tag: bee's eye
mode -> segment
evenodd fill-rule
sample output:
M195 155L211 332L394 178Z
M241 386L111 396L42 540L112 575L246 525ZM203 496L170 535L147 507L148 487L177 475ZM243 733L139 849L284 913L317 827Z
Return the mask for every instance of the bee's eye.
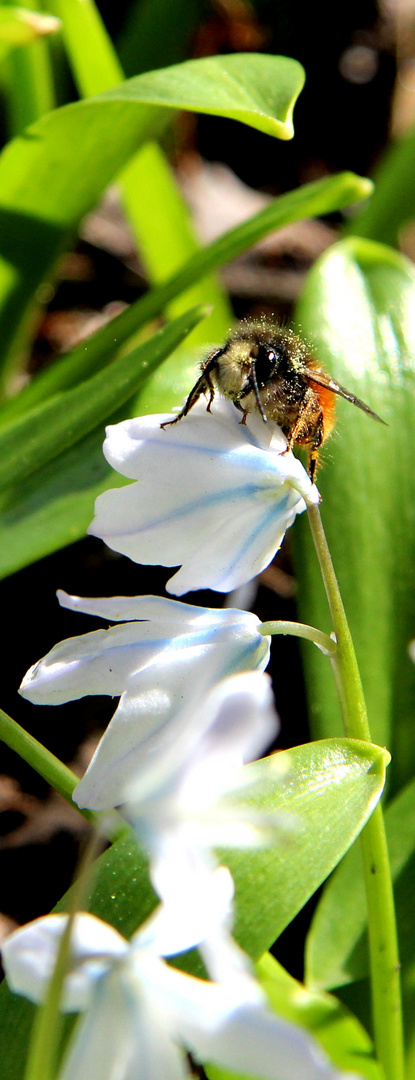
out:
M255 371L257 383L259 387L264 387L267 383L274 373L279 363L280 359L275 350L261 344L258 349L258 353L255 362Z

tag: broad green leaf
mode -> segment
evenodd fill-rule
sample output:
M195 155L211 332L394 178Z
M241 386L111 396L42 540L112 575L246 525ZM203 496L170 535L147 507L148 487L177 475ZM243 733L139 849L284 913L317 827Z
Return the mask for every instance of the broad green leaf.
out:
M270 946L328 875L361 830L381 794L389 755L378 747L353 740L338 739L320 741L286 751L260 764L261 775L270 782L274 771L277 784L272 805L288 818L292 816L292 833L280 846L260 851L226 852L226 861L234 877L238 901L234 935L254 959ZM280 776L280 769L286 763L286 775ZM259 766L251 766L253 773Z
M326 877L363 826L382 791L387 754L378 747L350 740L332 740L286 751L248 767L252 774L263 778L266 795L263 805L279 811L290 825L290 831L275 848L252 852L226 852L224 859L236 878L236 938L253 959L258 959ZM128 937L150 913L156 901L148 881L146 862L131 837L118 841L97 860L96 873L87 906L94 913L109 922ZM0 1043L2 1047L3 1080L21 1080L27 1035L33 1011L26 1000L13 996L4 984L0 990ZM190 953L187 969L196 972L200 971L196 957ZM59 907L66 907L64 897Z
M307 982L311 987L329 989L362 979L368 975L367 912L359 849L356 845L335 872L325 889L314 916L307 943ZM385 808L385 823L395 894L401 960L405 967L415 965L415 944L413 930L414 890L415 884L415 779Z
M99 424L103 425L113 411L125 404L148 376L183 339L206 313L206 307L199 305L160 331L151 339L143 343L130 353L116 360L108 367L77 387L52 397L25 416L11 424L0 433L0 490L9 485L20 482L92 431Z
M54 110L5 148L0 159L0 215L3 239L0 248L0 299L2 306L0 333L5 357L22 348L29 332L37 288L48 275L70 232L132 156L150 138L156 138L173 110L184 109L232 117L277 137L289 138L293 135L292 116L294 104L303 83L303 70L297 62L288 58L251 54L204 58L136 77L96 97ZM53 172L54 184L49 184Z
M313 991L297 981L268 953L257 964L257 974L271 1004L277 1013L286 1019L303 1027L315 1037L334 1064L344 1071L357 1074L367 1080L383 1080L383 1072L376 1060L373 1045L366 1031L355 1017L334 997L326 993Z
M309 337L323 366L341 383L365 401L390 425L384 427L339 398L337 430L322 454L322 466L316 480L322 495L322 517L349 621L365 691L372 737L392 751L391 782L395 789L413 775L415 764L413 721L415 713L415 677L406 649L413 633L415 601L415 476L412 447L415 431L415 274L412 263L390 249L367 240L349 239L336 245L313 267L296 314L304 334ZM330 632L331 628L326 601L305 519L296 524L300 619ZM306 650L304 656L310 698L314 736L333 735L342 729L331 673L316 650Z
M0 60L5 56L9 49L25 45L46 34L55 33L60 29L60 21L52 16L45 15L20 7L0 6Z

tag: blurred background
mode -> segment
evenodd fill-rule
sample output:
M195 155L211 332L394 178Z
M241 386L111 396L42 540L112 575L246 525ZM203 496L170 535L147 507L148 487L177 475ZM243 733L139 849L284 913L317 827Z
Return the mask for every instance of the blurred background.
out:
M336 6L321 1L316 6L296 0L120 0L116 3L97 3L128 77L192 57L249 51L283 54L299 60L306 70L306 84L294 111L295 137L290 143L273 139L231 121L213 117L177 116L164 142L193 217L197 234L204 243L253 214L272 197L312 180L346 169L370 176L390 139L412 125L415 114L415 9L411 3L388 0L378 4L367 0ZM104 626L99 620L59 610L55 595L57 587L86 597L161 592L172 570L137 566L105 549L102 543L90 537L0 582L3 622L13 613L3 640L2 707L81 776L115 704L106 698L89 699L51 709L32 706L19 698L16 690L27 668L61 639ZM1 745L0 774L0 910L5 928L47 912L70 883L85 823L18 757ZM65 254L28 364L35 372L96 329L147 289L144 270L120 208L115 188L83 223L76 245ZM333 214L328 220L301 222L272 235L221 272L237 319L266 312L288 323L310 265L334 241L345 218ZM278 638L272 651L276 700L282 726L278 746L284 748L307 740L308 726L300 656L294 638ZM296 617L296 587L289 534L275 561L252 589L252 607L261 619ZM62 104L78 96L62 56L56 65L58 101ZM302 975L283 934L277 953L295 975ZM1 134L6 142L10 129L7 95L2 95ZM223 598L211 593L193 593L189 602L221 605ZM411 257L415 241L410 229L402 237L402 250ZM306 912L289 935L301 932ZM285 672L283 685L278 678L280 668Z

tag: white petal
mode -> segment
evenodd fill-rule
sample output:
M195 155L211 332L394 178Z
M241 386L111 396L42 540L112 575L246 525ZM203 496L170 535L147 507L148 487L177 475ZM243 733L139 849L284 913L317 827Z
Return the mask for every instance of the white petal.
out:
M156 775L154 770L150 782L148 768L143 760L135 770L130 784L125 786L125 798L133 808L149 796L160 804L159 815L173 825L180 815L187 815L199 825L198 814L205 814L218 797L232 788L236 770L240 781L239 772L243 763L263 751L279 730L269 676L258 672L243 672L229 677L210 687L205 682L197 687L198 695L193 701L188 688L184 706L171 721L168 740L164 738L157 765L160 791L155 789ZM163 798L170 805L167 811L162 805ZM157 816L157 805L153 811Z
M155 912L133 937L131 944L141 948L146 948L159 955L172 956L188 950L198 945L207 938L217 937L223 930L228 928L232 920L233 880L227 868L221 867L212 868L211 861L196 851L183 852L177 844L168 854L170 858L159 861L152 870L152 880L159 894L165 902L159 905Z
M249 1004L262 1005L264 1000L262 991L254 979L239 967L239 985L234 984L230 987L206 981L184 973L156 958L149 955L136 953L131 960L138 975L145 984L147 991L170 1018L170 1022L189 1049L203 1047L204 1061L214 1060L212 1055L205 1054L205 1047L209 1045L209 1039L217 1034L234 1014L237 1006ZM198 1054L201 1061L203 1054Z
M152 660L157 652L165 646L166 638L155 640L155 630L151 623L127 622L103 630L93 631L81 636L67 639L55 645L48 654L29 669L20 685L20 694L35 704L58 704L90 694L107 694L115 697L123 692L132 673Z
M199 719L199 735L192 758L189 774L181 787L182 798L190 798L192 792L196 795L199 785L209 786L212 801L215 795L228 790L230 785L230 772L257 757L278 734L279 725L276 713L270 678L262 672L245 672L230 676L214 687Z
M89 1013L79 1022L59 1076L59 1080L167 1080L184 1080L187 1074L182 1054L173 1043L167 1025L162 1023L157 1007L153 1008L141 986L125 973L114 972L98 986Z
M2 955L7 978L11 989L35 1002L42 1001L55 964L60 941L68 917L64 915L49 915L36 920L12 933L2 944ZM87 1008L95 981L107 970L112 959L125 955L128 949L128 943L115 929L89 913L78 913L75 918L71 938L70 963L61 1006L67 1011L76 1011Z
M312 1037L298 1027L279 1018L263 1005L248 1004L240 1005L219 1020L214 1028L211 1016L200 1014L200 1026L188 1024L185 1017L182 1032L189 1047L198 1059L205 1062L209 1061L244 1075L257 1076L267 1080L352 1080L351 1076L341 1073L328 1060Z
M105 540L110 546L138 562L168 565L183 564L183 569L172 580L170 591L178 595L190 589L208 587L227 591L250 579L268 564L297 513L306 508L302 496L313 500L318 497L300 463L286 450L286 441L277 427L252 416L242 428L230 402L218 401L213 414L207 414L203 403L196 405L190 416L176 426L160 429L161 416L137 418L109 428L104 450L109 462L126 476L138 479L134 485L106 492L96 500L96 516L89 531Z
M249 647L244 653L237 635L226 641L226 635L219 632L215 637L215 644L183 648L179 638L176 648L167 649L159 655L157 662L129 680L127 690L122 696L117 710L101 740L84 777L76 788L73 797L79 806L99 810L117 806L127 799L127 792L132 781L140 784L140 799L146 798L166 782L166 777L186 758L187 747L195 742L195 717L199 717L200 707L210 689L228 673L248 665Z
M226 656L230 671L234 668L230 655L235 654L237 668L264 668L269 660L269 640L259 633L259 620L251 613L230 609L221 610L197 607L158 597L121 597L98 599L71 597L64 593L58 593L62 606L109 618L143 620L122 623L106 630L94 631L78 637L70 638L58 644L41 660L30 668L21 684L20 694L37 704L57 704L89 694L101 694L120 695L126 688L130 678L157 658L160 652L171 646L175 649L200 644L211 646L227 644Z
M152 595L128 596L120 596L108 598L86 598L70 595L61 590L57 590L57 597L61 606L70 610L79 611L114 621L147 620L155 621L159 624L165 623L173 627L170 636L187 632L190 627L201 628L209 628L218 624L222 625L225 621L224 615L220 609L206 608ZM235 621L244 622L247 612L233 610L228 621L233 626ZM260 620L256 620L257 626Z

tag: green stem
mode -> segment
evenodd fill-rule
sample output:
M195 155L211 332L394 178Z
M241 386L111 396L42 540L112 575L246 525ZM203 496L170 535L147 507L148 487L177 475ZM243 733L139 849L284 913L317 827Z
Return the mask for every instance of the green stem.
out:
M325 633L309 625L295 622L281 620L264 622L259 628L259 632L264 636L281 634L299 637L313 642L326 655L333 657L337 649L336 642Z
M79 781L73 772L7 714L0 710L0 739L29 764L37 772L69 803L79 810L72 800L72 795L75 787ZM88 811L81 811L89 819L94 820L94 815Z
M367 902L374 1033L377 1055L384 1068L386 1080L404 1080L404 1064L402 1010L397 933L391 874L382 810L379 803L361 834L361 841ZM350 632L318 507L314 505L308 507L308 516L330 608L338 648L331 658L340 700L346 736L370 742L370 734L362 685Z
M78 876L71 892L71 900L66 923L58 946L55 964L48 984L45 998L37 1012L34 1020L29 1047L24 1080L55 1080L63 1031L63 1016L60 1010L65 978L70 964L70 948L75 916L82 907L92 865L102 838L98 827L91 834L81 859Z

